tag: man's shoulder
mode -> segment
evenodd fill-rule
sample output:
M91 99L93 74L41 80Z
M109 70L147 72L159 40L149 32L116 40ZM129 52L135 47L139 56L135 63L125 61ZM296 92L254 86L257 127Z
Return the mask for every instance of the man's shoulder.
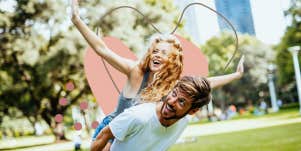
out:
M155 106L155 103L144 103L137 105L129 108L125 110L127 111L134 112L132 113L143 112L153 112L155 108L156 104Z
M144 104L140 104L132 107L124 111L127 112L129 114L139 122L143 122L141 123L148 122L150 120L155 113L156 105L155 103L142 103Z

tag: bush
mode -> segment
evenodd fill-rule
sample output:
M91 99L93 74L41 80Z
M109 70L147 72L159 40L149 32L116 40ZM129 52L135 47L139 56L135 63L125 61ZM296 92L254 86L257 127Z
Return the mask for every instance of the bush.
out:
M20 131L19 131L15 129L13 131L13 136L15 137L19 137L20 135Z
M298 109L299 107L299 102L293 102L295 103L285 104L284 105L279 108L281 109Z
M30 136L34 135L34 131L26 130L24 130L23 133L24 136Z

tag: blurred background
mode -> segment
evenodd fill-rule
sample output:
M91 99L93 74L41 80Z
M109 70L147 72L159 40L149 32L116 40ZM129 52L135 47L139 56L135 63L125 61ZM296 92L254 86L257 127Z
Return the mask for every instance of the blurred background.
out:
M136 7L142 12L163 32L170 32L174 27L182 10L191 2L200 2L206 4L222 14L231 21L239 35L239 50L229 68L223 72L225 66L235 49L235 42L234 35L229 26L219 17L204 7L198 6L193 6L188 9L180 26L176 33L188 39L198 46L207 57L209 64L209 77L234 72L240 55L245 53L245 73L241 79L213 91L213 102L199 111L195 116L191 117L191 123L176 144L169 149L172 151L189 150L193 151L202 150L218 151L223 150L237 150L292 151L301 150L301 83L298 51L301 45L301 0L242 0L238 1L228 0L141 0L137 1L123 0L80 0L80 14L82 19L93 29L100 26L102 34L117 37L125 43L140 57L146 50L148 38L156 32L139 14L131 10L123 9L116 11L99 22L100 17L110 9L122 5L128 5ZM0 150L74 150L75 144L81 144L81 150L88 150L93 132L98 123L104 116L101 107L97 104L86 79L83 67L83 60L85 49L88 45L72 24L70 18L70 2L66 0L0 0Z

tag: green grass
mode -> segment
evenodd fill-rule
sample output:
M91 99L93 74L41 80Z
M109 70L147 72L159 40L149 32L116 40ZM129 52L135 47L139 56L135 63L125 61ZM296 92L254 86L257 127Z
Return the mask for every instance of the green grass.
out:
M196 142L175 145L168 151L201 151L199 150L208 151L233 151L237 150L246 151L301 151L301 122L292 124L270 127L244 131L214 135L198 137Z
M56 143L55 140L55 136L51 135L45 135L41 136L25 136L14 138L0 139L0 150L6 150L4 149L11 150L25 148L35 147L48 145L52 145ZM69 141L72 141L75 131L67 131L65 135ZM61 141L64 142L69 142L67 141Z
M295 118L300 117L299 108L297 107L292 107L290 108L280 109L278 112L266 114L258 116L248 113L243 114L245 115L238 115L226 121L233 120L248 119L252 119L269 118L274 118L274 117L278 119L285 118L285 119L290 118ZM197 122L193 122L190 124L208 124L212 123L206 118L204 118Z
M29 136L19 137L15 139L6 139L0 140L0 150L3 149L12 149L28 147L49 144L53 143L55 141L55 137L51 135L47 135L49 136Z
M296 151L301 151L301 143L297 144L301 141L301 123L296 124L292 124L252 130L237 132L198 137L197 142L175 145L173 146L170 151L178 151L187 150L196 151L201 150L220 151L236 150L249 151L257 151L261 150L268 151L289 151L291 150ZM67 147L64 147L65 143L53 144L54 138L53 136L42 136L38 137L34 136L23 136L25 137L20 137L12 139L6 139L0 140L0 149L9 149L14 150L16 149L27 148L27 150L31 150L31 148L39 147L50 148L44 150L54 150L51 148L56 148L60 146L63 146L64 149L53 149L56 150L72 150L73 146L71 141L71 146ZM262 118L279 120L291 118L296 118L300 117L298 108L287 108L289 109L281 110L276 113L267 114L262 116L246 115L234 118L233 120L240 119L260 119ZM202 122L197 122L197 124L211 124L213 123L204 121ZM69 132L69 134L71 140L73 135ZM87 151L89 146L85 147ZM232 122L230 121L222 121L225 122Z
M289 108L287 109L281 109L277 112L267 114L259 116L258 116L251 114L247 114L239 116L237 116L233 118L234 120L237 119L245 119L262 118L266 118L275 117L279 118L280 117L291 118L295 118L300 116L299 111L299 109L297 108Z

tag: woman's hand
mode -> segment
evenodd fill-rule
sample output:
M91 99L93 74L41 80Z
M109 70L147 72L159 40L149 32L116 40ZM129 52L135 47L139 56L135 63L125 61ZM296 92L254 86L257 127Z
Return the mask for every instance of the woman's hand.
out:
M236 73L238 73L238 79L242 77L244 73L244 55L243 55L240 60L237 66Z
M242 56L237 66L236 72L235 73L219 76L211 77L207 78L209 81L212 89L213 88L214 88L222 86L231 82L234 80L239 79L243 76L244 70L244 65L243 67L244 60L244 56Z
M79 7L78 0L71 0L71 12L72 16L71 20L75 26L95 52L104 59L117 70L125 74L129 77L132 70L136 65L135 61L125 58L122 57L117 54L108 48L104 41L99 37L83 22L79 16Z
M71 19L73 22L77 21L75 20L79 18L79 11L78 4L78 0L71 0L71 12L72 16Z

